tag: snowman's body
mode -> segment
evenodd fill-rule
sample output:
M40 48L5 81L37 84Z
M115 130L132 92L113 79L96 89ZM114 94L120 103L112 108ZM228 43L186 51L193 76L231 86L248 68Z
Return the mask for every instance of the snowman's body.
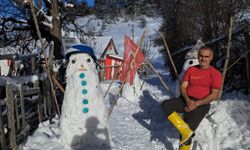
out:
M64 143L72 146L81 145L80 149L83 148L92 148L95 144L95 148L109 146L109 139L106 110L103 94L100 85L95 63L90 55L86 53L78 53L76 54L72 54L69 58L69 63L66 72L67 85L66 88L62 107L61 124L62 135L61 136Z

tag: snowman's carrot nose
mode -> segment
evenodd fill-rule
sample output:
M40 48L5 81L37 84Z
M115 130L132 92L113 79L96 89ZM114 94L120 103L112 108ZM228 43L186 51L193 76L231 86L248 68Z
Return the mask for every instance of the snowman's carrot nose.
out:
M80 67L79 71L86 71L88 70L84 68L84 65L80 65Z

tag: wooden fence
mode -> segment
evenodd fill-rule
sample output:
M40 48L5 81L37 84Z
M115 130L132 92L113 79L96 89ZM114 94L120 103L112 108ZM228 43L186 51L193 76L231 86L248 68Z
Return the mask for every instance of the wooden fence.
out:
M1 97L0 102L0 150L14 149L13 150L17 149L19 144L25 140L25 138L37 128L40 122L50 119L56 114L56 107L52 97L50 93L50 86L49 81L45 73L39 76L35 75L30 76L10 77L0 76L0 93Z

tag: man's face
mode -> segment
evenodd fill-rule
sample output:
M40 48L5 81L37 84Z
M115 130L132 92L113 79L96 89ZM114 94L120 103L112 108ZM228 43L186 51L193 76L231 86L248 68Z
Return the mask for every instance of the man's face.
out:
M201 68L208 68L210 64L210 61L211 63L213 57L213 53L208 49L201 49L198 54L198 60Z

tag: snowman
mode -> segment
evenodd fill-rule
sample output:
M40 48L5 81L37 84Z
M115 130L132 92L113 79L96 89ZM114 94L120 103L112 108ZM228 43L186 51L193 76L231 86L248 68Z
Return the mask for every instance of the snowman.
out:
M101 87L100 87L98 74L96 68L96 57L94 53L93 49L85 45L80 44L74 45L66 51L65 56L68 61L68 65L66 71L66 81L67 83L63 102L62 109L60 124L61 128L61 138L63 143L70 146L74 149L110 149L110 140L108 127L107 120L107 113L104 101L104 99Z
M199 49L203 46L205 46L205 44L199 39L198 39L196 44L185 56L185 61L183 66L182 71L179 75L179 78L182 80L183 77L185 72L189 67L194 66L199 64L198 59L198 53ZM176 80L175 83L175 88L177 88L173 91L175 91L175 96L178 97L180 96L180 84L178 80Z

